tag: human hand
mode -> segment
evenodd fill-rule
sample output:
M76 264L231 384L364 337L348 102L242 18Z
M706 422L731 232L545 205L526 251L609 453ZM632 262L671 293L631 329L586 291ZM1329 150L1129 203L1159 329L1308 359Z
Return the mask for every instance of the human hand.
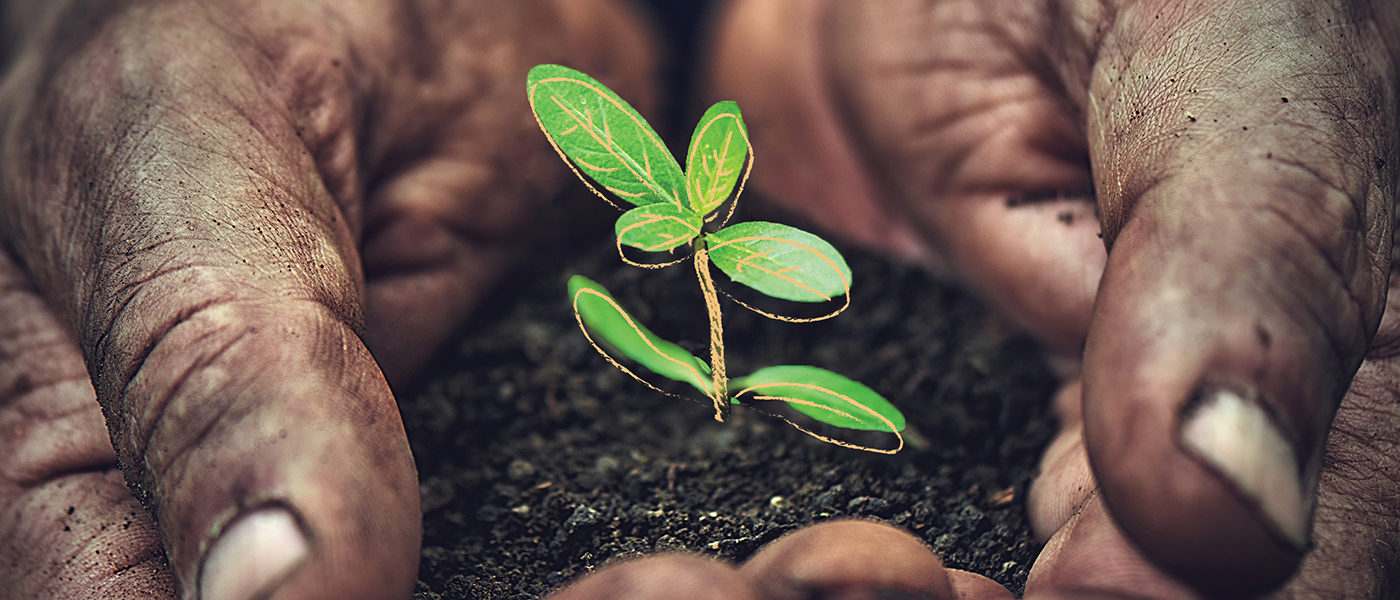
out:
M782 204L854 239L933 266L962 280L1061 354L1083 355L1082 377L1071 377L1056 401L1064 430L1048 451L1030 500L1034 529L1048 542L1027 583L1027 597L1181 597L1274 592L1279 597L1386 597L1393 593L1400 550L1400 420L1400 309L1387 310L1395 193L1400 4L1382 2L1184 2L968 1L859 3L757 0L728 2L718 29L712 75L717 96L739 101L754 138L757 188ZM809 558L864 542L854 534L806 548ZM987 592L955 584L949 593L971 598ZM922 561L889 561L913 569L938 570Z
M547 600L786 600L809 599L894 600L1009 599L1013 596L994 581L968 572L944 569L939 560L914 536L893 526L862 520L845 519L829 521L797 530L765 546L738 567L721 561L677 553L627 560L606 566L551 596Z
M647 44L639 25L612 0L493 3L289 3L261 0L79 3L32 1L5 5L10 62L0 92L0 383L0 598L406 598L415 580L421 524L416 472L387 380L407 381L503 267L534 199L550 185L556 161L538 137L523 94L524 73L535 63L568 58L633 94L649 75Z

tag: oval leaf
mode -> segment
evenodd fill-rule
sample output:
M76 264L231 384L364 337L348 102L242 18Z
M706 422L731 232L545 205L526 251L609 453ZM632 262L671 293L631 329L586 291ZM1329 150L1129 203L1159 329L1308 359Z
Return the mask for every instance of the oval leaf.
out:
M686 182L692 209L700 215L707 215L721 206L738 185L742 186L741 177L746 179L748 172L745 164L752 149L737 103L725 101L711 106L702 117L693 135L686 159Z
M760 221L750 221L731 226L709 235L707 239L711 260L733 280L772 297L802 302L824 302L850 293L851 272L844 259L830 244L816 235L782 224Z
M616 222L615 230L620 243L649 252L664 252L687 243L700 234L702 225L700 217L691 211L668 204L657 203L632 209L622 215Z
M606 189L629 203L639 206L665 202L681 207L685 180L679 165L654 130L639 113L604 85L585 74L563 66L546 64L533 67L528 74L528 100L539 125L561 156Z
M865 385L839 374L817 367L794 365L784 365L764 368L748 376L731 380L730 387L736 391L735 403L741 393L752 393L759 399L785 401L794 409L811 418L833 426L858 430L883 431L903 431L906 419L891 403Z
M670 379L690 384L708 397L711 384L708 365L679 346L656 336L623 309L603 286L581 275L573 275L568 282L568 289L576 315L586 330L625 356L652 371Z

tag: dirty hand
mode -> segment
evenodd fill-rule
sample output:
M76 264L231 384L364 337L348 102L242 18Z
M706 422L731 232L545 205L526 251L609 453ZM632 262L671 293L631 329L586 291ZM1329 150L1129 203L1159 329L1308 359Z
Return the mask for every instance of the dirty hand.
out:
M1396 183L1400 3L1362 0L1227 2L1183 1L965 0L873 2L738 0L725 5L710 73L716 96L738 100L753 131L759 190L854 240L930 264L978 291L1058 353L1082 357L1082 368L1056 400L1064 430L1048 452L1030 501L1035 529L1048 543L1030 577L1028 597L1087 593L1160 598L1202 592L1233 596L1273 590L1288 597L1375 597L1394 592L1400 541L1400 308L1387 310Z
M196 1L83 3L30 0L5 3L0 92L0 451L0 596L8 598L408 598L415 578L421 527L416 472L387 378L407 380L496 275L530 199L541 192L537 166L558 162L539 141L522 92L525 72L537 62L569 56L626 90L643 76L633 65L641 33L609 0L505 3Z

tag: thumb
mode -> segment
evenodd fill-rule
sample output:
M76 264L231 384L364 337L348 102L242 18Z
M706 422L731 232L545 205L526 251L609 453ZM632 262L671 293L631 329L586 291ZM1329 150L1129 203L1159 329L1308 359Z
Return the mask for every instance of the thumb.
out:
M5 165L2 230L38 286L74 327L126 481L156 521L181 597L211 600L253 598L407 598L414 582L421 525L415 470L394 398L359 337L361 281L349 215L327 191L299 134L334 120L318 118L342 109L335 98L291 94L289 67L332 63L324 49L336 46L302 30L296 48L274 57L264 53L268 41L242 39L258 29L247 14L233 27L215 8L176 3L118 15L73 38L85 40L40 81L37 66L10 79L0 163Z
M1365 2L1276 0L1245 5L1131 3L1114 16L1098 44L1089 90L1089 138L1105 238L1110 250L1085 348L1085 434L1093 466L1112 514L1149 557L1199 588L1233 595L1264 590L1284 581L1307 550L1321 452L1332 416L1380 321L1390 261L1396 159L1395 70Z

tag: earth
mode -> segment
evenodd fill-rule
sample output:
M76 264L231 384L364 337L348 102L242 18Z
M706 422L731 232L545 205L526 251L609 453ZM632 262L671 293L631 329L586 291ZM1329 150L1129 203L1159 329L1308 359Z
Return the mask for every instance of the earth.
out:
M833 241L855 273L851 307L834 319L806 325L773 321L723 301L729 371L740 374L773 364L812 364L842 373L886 395L908 418L905 449L892 456L824 444L772 418L736 406L725 424L714 421L707 401L688 402L654 392L611 366L590 346L578 328L565 291L567 277L578 272L602 283L644 324L703 358L708 342L704 307L692 268L680 265L657 271L626 266L618 259L611 233L615 211L585 192L562 195L546 206L547 221L519 265L440 356L417 388L400 392L402 412L420 473L425 537L416 599L537 599L611 560L661 551L687 551L741 562L765 544L803 525L840 516L864 517L900 525L920 537L951 567L978 572L1020 592L1040 546L1030 537L1025 496L1054 426L1048 402L1056 384L1034 343L1014 332L969 295L921 271ZM788 215L741 210L741 217L795 223Z
M949 566L989 576L1019 595L1040 546L1031 536L1024 502L1041 454L1055 430L1048 400L1057 386L1037 347L968 294L910 266L828 239L844 254L854 274L850 308L833 319L808 325L769 320L722 299L729 372L737 375L775 364L811 364L842 373L881 393L906 414L905 449L894 455L874 454L823 443L777 420L737 406L724 424L715 421L707 399L689 402L654 392L608 364L585 340L570 309L565 280L577 272L606 285L621 304L658 334L705 358L709 347L705 311L694 272L685 264L659 270L642 270L620 262L611 235L617 212L570 179L563 194L545 204L523 257L413 388L397 390L421 480L424 540L415 600L520 600L540 598L610 561L657 552L684 551L741 562L765 544L804 525L840 516L886 521L912 531ZM656 3L658 24L672 33L672 65L692 64L696 26L709 3ZM808 225L771 207L749 190L735 217ZM663 117L663 135L688 130L678 105ZM685 98L685 71L670 67L664 77ZM861 441L889 445L893 438Z

